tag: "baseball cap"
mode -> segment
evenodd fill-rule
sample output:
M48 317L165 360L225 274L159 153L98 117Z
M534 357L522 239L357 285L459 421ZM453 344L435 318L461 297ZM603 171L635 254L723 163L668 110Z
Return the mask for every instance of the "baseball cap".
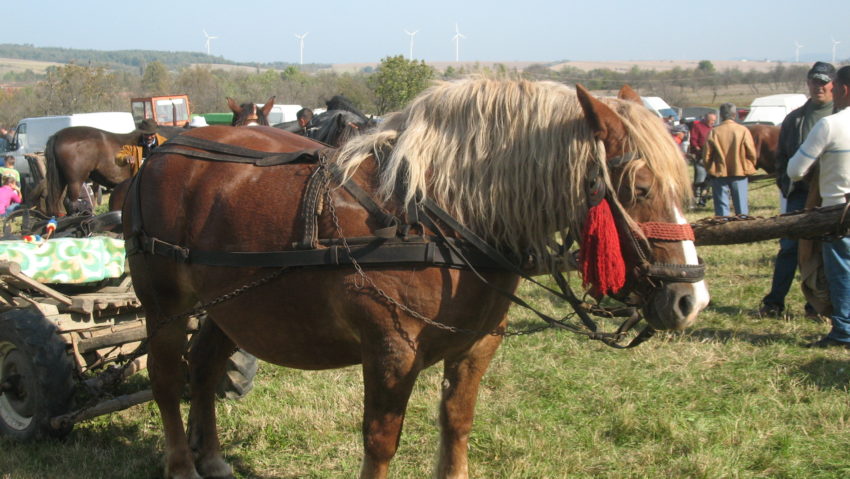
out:
M836 69L831 63L817 61L808 72L807 77L809 79L818 80L827 83L831 82L835 77Z

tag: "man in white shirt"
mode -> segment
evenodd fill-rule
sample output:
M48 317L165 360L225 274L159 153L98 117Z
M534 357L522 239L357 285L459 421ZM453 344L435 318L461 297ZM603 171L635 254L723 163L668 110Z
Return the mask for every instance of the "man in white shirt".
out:
M836 113L819 120L812 129L806 139L788 163L787 171L791 181L799 181L807 174L813 165L819 164L819 187L823 206L845 204L850 193L850 108L850 65L839 69L833 82L833 100ZM833 312L831 316L832 329L828 335L808 346L822 348L836 346L850 349L850 236L821 243L827 282L829 287Z

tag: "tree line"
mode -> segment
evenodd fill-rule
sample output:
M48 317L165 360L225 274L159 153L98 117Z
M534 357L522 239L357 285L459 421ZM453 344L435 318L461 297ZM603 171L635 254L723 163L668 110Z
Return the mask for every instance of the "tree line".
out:
M297 104L313 108L322 106L334 95L343 94L364 112L382 114L399 109L425 88L437 75L436 71L422 61L409 61L400 56L384 58L373 72L339 73L324 71L309 73L293 66L278 70L241 69L235 70L216 69L209 65L193 65L174 70L159 61L151 61L139 72L111 69L105 66L70 64L48 68L45 74L19 73L15 78L24 80L22 87L0 91L0 125L14 126L20 118L101 111L129 111L131 98L186 93L189 97L193 113L227 112L226 97L235 98L239 103L250 102L263 103L272 96L276 96L276 103ZM11 81L7 73L3 80Z
M645 70L635 67L625 73L602 69L584 71L571 67L554 69L549 65L534 65L520 71L498 64L494 67L468 66L439 72L422 61L410 61L399 55L384 58L374 70L351 73L338 73L327 70L309 72L293 65L280 69L224 69L195 64L174 69L155 59L140 69L114 69L101 65L71 63L49 69L41 75L30 72L6 74L2 80L22 83L23 87L0 91L0 125L13 126L19 119L27 117L103 111L129 111L130 98L174 94L189 94L193 114L227 111L225 97L232 97L240 103L249 102L263 103L273 95L277 103L296 104L313 108L320 107L334 95L343 94L364 112L380 115L400 109L436 79L455 79L471 74L556 81L571 84L581 83L592 90L615 90L625 83L635 87L641 94L662 96L671 104L687 106L692 92L713 91L715 98L721 89L734 85L748 85L756 96L765 86L792 91L801 91L805 84L806 67L778 64L769 72L731 70L717 71L707 59L692 69L676 68L666 71Z

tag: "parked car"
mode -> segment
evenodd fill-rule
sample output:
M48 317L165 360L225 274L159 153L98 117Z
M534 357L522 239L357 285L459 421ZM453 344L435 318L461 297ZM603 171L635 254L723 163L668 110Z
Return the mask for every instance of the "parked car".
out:
M806 101L807 97L803 94L779 94L756 98L751 104L749 112L742 122L746 124L755 124L759 123L764 124L780 125L787 114L803 105Z
M672 116L674 125L679 123L680 117L677 111L668 104L660 97L655 96L653 97L641 97L644 105L651 111L652 111L661 118L665 119Z
M707 113L714 113L719 119L719 109L712 107L694 106L692 107L686 107L682 109L681 120L682 123L689 125L698 120L703 119Z

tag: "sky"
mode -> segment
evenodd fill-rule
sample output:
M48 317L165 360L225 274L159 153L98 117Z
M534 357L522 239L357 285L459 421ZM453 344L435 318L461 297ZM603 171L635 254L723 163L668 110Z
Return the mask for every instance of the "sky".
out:
M850 58L850 4L845 0L823 0L816 2L777 0L650 1L562 0L419 1L351 0L276 0L138 1L106 0L31 0L10 5L0 31L0 43L30 44L40 47L110 50L206 51L204 31L217 38L210 41L210 53L236 62L300 62L297 34L304 34L303 63L372 63L393 55L410 55L410 37L405 31L414 32L413 57L430 63L456 60L455 25L464 36L459 43L459 60L467 62L661 60L767 60L794 61L798 42L800 61L831 60L834 38L837 60Z

